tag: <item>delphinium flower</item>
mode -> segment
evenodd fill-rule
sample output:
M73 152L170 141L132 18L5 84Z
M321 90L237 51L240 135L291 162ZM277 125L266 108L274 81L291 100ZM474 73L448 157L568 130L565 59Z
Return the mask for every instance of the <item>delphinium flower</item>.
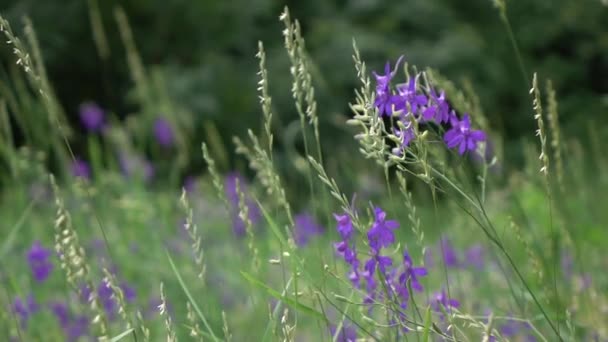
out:
M308 213L302 213L294 216L294 239L297 246L302 247L308 244L309 240L316 235L322 234L324 230L315 220L313 216Z
M126 302L130 303L135 301L136 297L136 293L135 289L125 282L120 283L120 288L122 291Z
M451 298L445 290L446 289L442 289L441 291L434 294L430 300L430 304L434 311L442 313L443 312L451 312L451 308L457 308L460 306L460 302L458 300Z
M53 302L49 304L49 306L50 310L57 319L59 323L62 328L66 327L69 322L70 318L70 314L69 309L67 305L61 302Z
M446 267L460 267L460 261L457 252L452 245L450 240L445 236L441 238L439 249L442 255L443 255L443 259Z
M338 328L335 324L330 325L330 332L332 340L338 342L356 342L357 338L357 333L356 328L352 325L345 321L344 320L342 327L338 332L337 328Z
M239 217L239 204L240 200L236 185L238 180L239 191L245 195L245 201L248 211L249 219L254 225L258 223L261 217L260 209L257 205L247 194L247 185L244 178L237 172L231 172L225 178L224 185L225 191L230 207L230 213L233 225L233 231L235 235L241 237L245 235L246 229L245 222Z
M11 307L12 312L18 317L22 328L25 328L31 315L39 311L39 306L36 302L33 296L29 294L26 299L24 303L21 299L22 298L16 297Z
M400 127L394 128L393 131L394 135L399 139L399 144L392 150L393 154L402 157L405 153L405 149L409 146L410 142L415 139L415 133L413 127L413 123L410 121L405 123Z
M126 153L121 153L119 156L119 163L121 171L125 177L137 177L147 182L151 181L153 179L155 171L152 163L148 160L140 156L132 156Z
M444 134L444 140L448 148L454 148L458 147L458 153L461 155L468 151L474 151L477 149L478 143L486 141L486 136L484 132L480 130L475 130L471 129L470 117L466 113L460 121L455 115L451 117L450 122L452 127Z
M485 251L482 245L476 244L467 249L465 253L465 256L467 264L478 269L483 269L485 262L484 257L485 255Z
M404 270L399 277L399 282L402 286L406 286L409 281L413 290L420 292L424 290L418 279L418 277L422 277L427 275L429 273L425 267L414 267L413 262L408 252L405 250L403 260L404 258Z
M83 337L87 336L89 334L89 330L90 320L87 316L83 315L79 315L70 320L70 321L64 330L66 337L68 342L72 342L79 341Z
M27 259L34 278L38 282L44 282L48 278L50 274L53 269L53 264L50 259L52 254L51 250L44 248L40 242L41 241L35 241L32 245L27 254Z
M422 116L425 121L433 121L438 124L447 123L451 117L455 115L454 111L450 111L449 105L445 97L445 92L441 91L440 95L437 97L435 90L431 88L429 97L426 105L422 112Z
M115 299L113 295L113 291L110 285L106 280L102 280L100 284L98 285L97 290L97 295L106 314L109 320L113 320L116 318L117 310L117 305Z
M395 74L402 57L397 61L394 71L391 71L390 62L387 62L385 65L384 75L379 75L375 72L373 73L376 79L376 95L374 105L378 110L380 116L390 116L394 110L392 108L395 102L395 98L393 94L391 88L391 79Z
M386 221L386 214L381 208L377 207L374 210L375 220L371 228L367 234L370 246L373 251L379 252L381 248L387 247L395 242L395 237L393 231L394 230L399 227L399 223L394 220L390 220Z
M359 261L351 239L353 232L353 224L348 214L341 214L343 215L333 214L337 222L337 230L342 240L334 244L337 252L351 267L351 271L349 275L349 279L357 289L360 285L359 267L360 263Z
M85 161L77 157L76 157L74 161L72 163L70 169L71 169L71 173L74 177L81 178L87 180L89 180L91 176L91 170L89 164Z
M458 152L462 155L468 151L476 151L479 143L487 141L484 131L471 129L470 117L466 114L460 119L454 110L450 106L443 90L437 90L431 86L423 87L418 84L422 73L411 76L407 82L396 86L396 93L392 90L391 83L401 59L397 61L394 71L390 69L390 62L386 63L383 76L373 72L376 80L375 98L374 105L380 117L396 117L397 124L392 124L391 133L399 140L398 146L393 149L393 153L401 157L405 155L405 150L415 138L412 122L414 120L421 124L428 123L433 123L437 125L451 125L442 138L449 149L458 148Z
M402 114L407 113L411 113L415 116L418 116L421 109L428 104L429 99L418 90L418 82L420 74L410 78L407 84L402 84L397 86L398 96L395 96L393 100L396 110L402 111Z
M105 115L104 110L94 103L90 102L84 103L80 106L80 118L83 125L86 129L90 132L96 133L101 131L104 127L105 121Z
M166 148L171 147L174 143L174 136L173 129L171 124L165 117L160 117L155 120L154 125L154 135L156 140L159 145Z
M192 194L193 193L197 190L197 187L198 183L196 177L192 176L188 176L184 179L183 184L183 188L188 194Z
M507 339L512 340L517 337L523 337L522 341L526 341L531 342L536 341L536 338L530 333L531 327L529 323L519 320L509 319L508 321L500 325L498 329L502 337Z

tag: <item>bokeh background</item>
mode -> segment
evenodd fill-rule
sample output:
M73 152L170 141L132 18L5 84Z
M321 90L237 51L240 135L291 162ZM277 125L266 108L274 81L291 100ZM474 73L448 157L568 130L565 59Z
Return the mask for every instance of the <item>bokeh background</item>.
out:
M196 153L184 163L182 174L204 169L199 150L200 141L213 134L227 149L221 165L224 170L236 168L231 139L233 135L243 135L248 127L260 127L261 116L256 92L257 42L263 41L266 48L276 120L284 127L298 120L290 95L290 77L278 15L286 4L300 21L314 67L322 135L329 146L352 145L352 134L343 128L344 118L351 114L348 105L357 84L352 59L352 38L356 41L370 69L382 69L384 62L404 55L409 64L435 68L462 87L474 89L492 128L503 138L506 167L518 167L522 159L521 136L529 137L534 128L528 88L499 12L491 0L454 1L446 0L415 1L344 0L278 1L274 0L184 1L47 0L2 0L0 12L12 23L17 34L21 33L22 16L29 16L37 33L50 80L74 130L70 137L78 153L85 156L87 151L78 151L85 136L78 118L79 104L92 100L124 122L143 110L179 117L190 129L184 142ZM527 72L537 71L541 78L552 78L558 95L563 129L586 143L590 121L599 127L605 123L608 101L608 7L599 0L509 1L507 14ZM162 84L162 93L171 99L171 105L142 109L136 99L127 56L114 13L118 4L124 8L133 32L133 39L153 84ZM14 86L15 59L7 45L2 43L0 76L4 91ZM27 143L17 124L13 122L17 145ZM289 137L278 135L278 151L285 151Z

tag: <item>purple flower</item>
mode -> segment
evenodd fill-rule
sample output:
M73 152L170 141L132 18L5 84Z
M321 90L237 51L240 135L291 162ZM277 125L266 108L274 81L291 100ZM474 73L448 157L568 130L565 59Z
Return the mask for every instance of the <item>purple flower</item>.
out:
M90 103L83 103L80 107L80 118L83 125L86 129L90 132L96 133L100 131L104 128L105 120L105 114L102 108L100 108L97 104L89 102Z
M49 260L52 254L51 250L44 248L40 242L41 241L35 241L32 245L30 249L27 254L27 259L31 270L33 274L36 281L40 283L44 282L49 276L53 268L53 263Z
M245 179L237 172L233 172L226 175L224 182L226 196L230 205L230 213L232 218L233 230L236 236L244 236L246 230L245 223L239 216L239 195L237 191L237 181L238 183L239 191L245 195L246 205L248 209L249 219L255 225L260 221L261 217L260 209L257 205L247 194L247 185Z
M345 261L351 266L351 270L349 277L354 286L359 287L360 283L359 266L359 262L354 246L349 246L353 230L352 222L349 215L345 213L341 215L334 214L337 224L336 228L343 240L334 244L334 245L338 254L342 256Z
M59 302L54 302L50 304L50 309L59 322L60 326L65 329L68 325L70 320L70 313L68 308L66 304Z
M136 297L136 292L134 288L130 286L125 282L124 282L122 283L121 283L120 287L123 293L124 297L127 302L131 302L135 301Z
M478 269L482 269L484 266L484 256L485 252L483 246L476 244L468 249L465 253L465 257L468 264Z
M113 291L109 283L104 280L102 280L97 289L97 294L100 301L109 320L113 320L116 316L116 305L115 300L113 295Z
M456 251L453 247L449 239L444 236L441 240L440 245L440 249L442 253L444 261L446 267L456 267L460 266L460 262Z
M428 121L432 120L439 124L446 122L448 122L450 118L451 113L453 118L455 115L452 110L450 114L449 106L445 97L444 91L441 91L440 96L437 96L434 90L431 89L429 98L427 103L422 115L424 120Z
M394 230L399 227L399 222L392 220L386 221L386 214L381 208L377 207L375 209L375 220L371 228L368 232L368 236L369 244L373 251L378 252L381 248L386 247L393 243L395 239L393 231Z
M391 72L390 67L390 62L387 62L385 65L384 75L379 75L375 72L373 72L376 79L376 95L374 105L379 111L379 116L390 116L394 110L392 108L395 101L395 97L391 94L390 84L391 80L395 73L403 57L400 57L395 65L395 69Z
M147 182L151 181L154 176L155 171L153 166L151 162L145 159L140 156L130 156L124 152L119 155L119 163L121 171L125 177L137 177Z
M409 145L411 141L415 139L415 133L411 122L407 122L403 128L394 128L393 131L395 135L400 141L399 145L393 148L392 152L396 155L401 157L405 154L405 150Z
M450 120L452 127L444 134L444 140L448 148L453 148L458 147L459 154L462 155L468 151L475 151L478 143L486 140L486 136L484 132L480 130L471 130L470 118L468 114L465 114L462 120L458 120L457 116L453 116Z
M74 161L72 162L71 167L71 172L74 177L81 178L87 180L89 180L91 176L91 171L89 166L87 162L77 157L76 157Z
M68 342L72 342L77 341L82 337L88 335L89 325L89 321L88 317L82 315L74 318L70 322L64 330Z
M427 275L429 273L425 267L414 267L412 260L410 256L406 250L404 253L404 269L403 273L399 277L399 282L402 287L407 287L407 282L410 281L411 287L415 290L419 292L423 291L423 288L418 279L418 277L422 277Z
M14 301L11 308L14 314L16 314L19 318L21 326L24 328L27 326L27 323L31 315L39 311L39 306L35 301L31 293L26 299L25 304L18 296Z
M352 222L349 215L347 214L340 215L336 214L334 214L334 218L336 219L337 223L337 230L343 240L349 240L353 232L353 227Z
M450 308L458 308L460 305L459 301L455 300L456 299L449 298L445 290L440 291L442 292L435 293L430 303L432 308L437 312L443 312L443 309L450 313Z
M406 110L416 115L421 107L428 103L427 97L425 95L417 93L417 83L420 73L414 77L410 77L408 84L402 84L396 87L399 95L394 101L396 110Z
M348 322L343 322L342 328L337 332L337 326L332 324L330 327L330 332L333 341L340 342L356 342L357 338L357 333L356 329L353 325L346 323Z
M295 241L298 246L302 247L308 244L309 240L316 235L320 235L324 230L315 220L313 216L307 213L302 213L295 216L294 219L295 226L294 233L294 237Z
M193 176L187 176L184 181L183 184L183 189L189 194L190 194L196 191L197 185L197 179Z
M379 268L380 272L385 275L387 274L388 267L392 266L393 263L392 258L385 256L378 255L374 255L364 264L364 271L363 276L369 279L373 278L377 268Z
M170 122L166 118L160 117L155 120L154 126L154 135L156 139L157 143L163 147L171 147L174 143L174 135L172 127Z

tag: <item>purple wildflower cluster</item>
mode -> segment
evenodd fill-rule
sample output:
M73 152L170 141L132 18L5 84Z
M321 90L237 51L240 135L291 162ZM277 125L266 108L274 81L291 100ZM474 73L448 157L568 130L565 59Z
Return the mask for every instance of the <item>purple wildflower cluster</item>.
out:
M376 79L376 86L374 106L378 111L378 115L382 117L395 117L399 124L393 126L393 134L399 139L400 143L393 151L396 155L403 156L411 141L415 139L414 121L421 123L433 123L437 125L443 125L447 127L443 139L449 149L457 148L460 155L468 151L474 152L480 142L486 142L486 135L483 131L471 129L470 115L464 114L461 119L450 106L443 90L438 94L434 88L423 89L419 82L421 74L410 77L407 83L399 84L392 90L391 82L403 57L396 62L395 68L391 71L390 62L386 63L383 76L373 72Z
M308 244L311 238L315 236L323 233L324 229L322 226L317 223L312 215L308 213L302 213L295 216L294 219L295 226L294 235L295 242L297 246L302 247Z
M230 206L230 213L234 232L236 236L244 236L246 232L246 226L244 221L239 216L239 194L237 191L237 180L238 182L239 191L246 195L245 201L248 209L249 219L255 225L260 221L261 215L260 209L257 205L247 194L247 185L245 179L237 172L232 172L227 175L224 181L225 193Z
M74 315L70 310L67 305L61 302L54 302L49 305L51 311L57 320L64 333L67 342L77 341L82 337L87 336L89 331L89 323L90 319L84 315Z
M48 278L51 273L53 269L53 264L50 259L52 255L52 251L44 247L39 241L35 241L32 245L27 254L27 260L35 280L40 283L44 282Z
M362 269L353 238L354 233L353 224L348 214L334 215L337 222L337 230L342 240L334 244L338 254L351 266L349 278L355 288L361 288L364 281L366 294L365 303L371 304L378 300L386 299L397 301L402 309L405 309L409 300L409 287L417 292L423 292L423 287L418 278L428 275L426 268L414 266L412 259L406 250L403 255L403 262L399 265L394 265L392 257L381 254L383 249L395 243L394 230L399 227L399 222L392 220L387 220L385 212L377 206L374 210L374 220L366 235L369 247L369 258L364 262ZM395 320L403 321L405 315L401 312L395 314ZM377 286L381 284L386 286Z
M168 148L173 146L175 138L174 136L173 129L171 124L165 117L160 117L155 120L153 129L155 138L157 142L161 147Z
M14 301L11 308L13 313L18 317L21 327L24 328L26 327L29 319L32 315L39 311L39 306L36 302L33 296L29 294L24 302L19 296Z
M86 130L92 133L98 133L102 131L105 127L105 113L103 109L96 104L91 102L86 102L88 103L83 103L80 107L80 118L82 123Z

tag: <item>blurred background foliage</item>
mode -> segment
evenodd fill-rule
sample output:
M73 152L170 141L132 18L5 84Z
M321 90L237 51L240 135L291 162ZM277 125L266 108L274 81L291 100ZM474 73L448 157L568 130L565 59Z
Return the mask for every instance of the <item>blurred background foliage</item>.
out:
M200 142L216 134L228 151L232 151L231 136L244 134L247 127L257 129L262 125L256 90L258 61L254 57L259 39L265 43L276 119L279 151L289 152L290 137L300 129L290 93L291 79L278 16L287 4L294 18L300 20L314 67L322 135L326 146L339 153L345 141L352 147L352 135L344 124L357 82L352 60L352 38L356 39L370 70L381 70L386 60L396 60L402 53L410 64L435 68L461 86L468 82L478 95L492 128L503 137L508 159L516 163L523 159L518 141L535 130L528 85L522 74L498 11L491 0L454 1L446 0L331 0L289 1L258 0L204 1L116 0L2 0L0 12L11 22L16 33L21 34L22 16L30 16L37 33L50 80L76 133L71 138L77 149L79 140L84 138L78 118L78 106L85 101L94 101L123 120L140 111L173 111L164 115L181 116L189 130L184 141L193 153L186 168L199 170L202 163L199 151ZM551 78L557 91L562 125L570 135L585 138L591 121L600 126L605 123L608 99L608 7L599 0L507 1L507 14L528 75L537 70L541 78ZM124 7L133 32L133 37L151 83L158 84L172 105L141 109L137 101L124 46L114 13L116 6ZM97 48L91 23L91 6L97 7L107 44L106 54ZM2 82L12 87L11 69L15 68L15 58L6 44L1 44ZM224 170L235 167L234 153L228 152L222 161Z

